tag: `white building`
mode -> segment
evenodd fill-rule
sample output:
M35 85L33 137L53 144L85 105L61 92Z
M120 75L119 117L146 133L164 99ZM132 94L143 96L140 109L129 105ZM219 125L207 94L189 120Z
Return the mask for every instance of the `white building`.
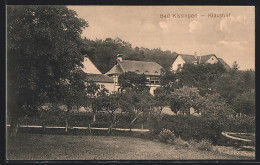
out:
M115 89L119 89L118 80L119 75L128 72L133 72L139 74L144 74L149 82L149 83L146 85L150 87L150 92L153 96L154 94L154 90L158 87L160 87L160 76L162 67L157 63L155 62L139 61L127 60L123 60L122 54L118 54L117 57L117 62L115 66L106 73L105 74L113 78L116 86Z
M195 55L190 55L178 54L178 55L172 64L171 69L173 71L175 71L182 68L185 63L194 64L208 64L206 63L213 64L219 62L225 67L223 68L230 69L229 65L222 59L221 58L217 58L215 54L205 55L201 56L197 56L195 52Z
M83 66L84 66L82 70L87 74L87 81L92 81L101 86L102 87L106 88L111 94L114 90L115 92L115 87L114 80L110 77L101 73L99 70L88 57L84 57Z

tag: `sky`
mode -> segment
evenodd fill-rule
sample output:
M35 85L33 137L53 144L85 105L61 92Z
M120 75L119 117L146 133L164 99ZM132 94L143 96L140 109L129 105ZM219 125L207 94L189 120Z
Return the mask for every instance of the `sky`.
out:
M151 49L158 48L162 50L169 50L181 54L195 54L199 55L214 54L218 57L223 59L231 66L236 60L241 70L251 69L255 70L255 11L254 7L248 6L68 6L68 8L77 12L79 18L86 20L90 26L83 30L82 36L93 40L119 37L124 41L131 43L133 47L142 47Z

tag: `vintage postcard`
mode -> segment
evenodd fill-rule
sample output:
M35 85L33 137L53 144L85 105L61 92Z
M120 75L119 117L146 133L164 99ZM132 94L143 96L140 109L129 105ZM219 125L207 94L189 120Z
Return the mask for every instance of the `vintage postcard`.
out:
M210 160L255 160L255 35L255 6L116 6L84 5L80 6L34 5L8 5L6 9L7 22L6 26L7 36L7 81L6 161L21 160Z

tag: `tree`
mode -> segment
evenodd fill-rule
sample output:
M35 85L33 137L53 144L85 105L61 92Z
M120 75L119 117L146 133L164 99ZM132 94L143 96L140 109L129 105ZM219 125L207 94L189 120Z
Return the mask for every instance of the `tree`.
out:
M224 98L222 98L220 94L216 93L212 94L207 94L203 97L200 97L199 102L198 100L199 108L199 109L201 113L201 118L206 121L206 123L205 127L208 127L213 129L211 130L215 132L215 136L217 139L220 135L221 137L221 132L225 131L226 128L227 130L229 126L229 122L233 117L235 113L231 106L226 102Z
M171 96L171 92L163 87L159 87L157 88L156 89L154 94L155 104L155 108L156 106L159 110L159 113L160 115L164 107L170 104L169 99L170 101Z
M122 90L127 89L131 89L137 91L143 91L148 89L147 85L146 87L147 80L144 74L139 74L132 72L128 72L121 74L118 79L118 84L119 82L120 87Z
M200 97L199 91L197 88L193 88L186 86L183 87L178 89L177 88L174 92L173 91L171 95L170 104L171 110L175 113L179 112L178 111L182 112L182 114L187 114L191 113L189 111L192 106L195 110L198 110L198 100L199 100L201 96Z
M90 104L93 114L93 120L91 121L95 122L96 120L96 115L99 110L101 110L101 105L99 97L106 96L110 92L105 88L104 88L97 84L92 81L89 81L87 87L86 86L86 91L89 97L89 98L85 100L85 107L88 107Z
M214 64L197 64L199 65L191 64L184 64L183 68L175 74L178 80L178 83L175 85L179 87L187 86L192 87L196 87L200 90L200 94L203 95L205 95L207 93L212 93L211 84L219 77L224 73L225 73L225 69L222 64L218 63Z
M160 78L160 82L161 88L162 86L165 90L172 91L173 91L176 84L176 76L173 72L168 70L162 69Z
M255 114L255 92L253 91L247 91L249 92L245 92L241 94L240 94L234 98L232 105L233 105L236 112L238 113L245 114L250 116L254 116Z
M25 113L25 109L35 109L46 102L56 101L62 81L70 77L71 71L78 66L82 66L83 57L77 46L81 39L80 36L83 28L87 27L87 22L78 18L76 12L67 8L64 6L35 6L8 6L7 11L7 90L8 96L7 101L8 115L11 121L11 132L15 126L16 126L20 115Z
M68 121L69 113L73 108L73 106L77 106L77 110L80 105L83 105L83 100L85 99L86 93L85 88L86 88L84 80L85 74L82 70L74 70L70 75L70 77L68 77L62 81L60 86L59 87L59 95L58 100L63 103L67 106L67 110L65 114L65 120L66 124L65 131L68 132Z
M251 70L241 71L243 70L238 70L233 68L229 71L225 73L215 80L215 82L211 85L213 90L218 93L224 98L226 99L229 104L233 106L234 100L237 96L245 92L251 92L255 90L255 72Z
M110 124L108 128L108 133L111 133L113 127L117 121L118 120L116 114L115 116L115 111L118 110L119 106L118 101L119 103L118 99L119 101L119 95L115 93L110 95L105 95L98 97L99 107L100 109L105 111L109 114L110 118Z

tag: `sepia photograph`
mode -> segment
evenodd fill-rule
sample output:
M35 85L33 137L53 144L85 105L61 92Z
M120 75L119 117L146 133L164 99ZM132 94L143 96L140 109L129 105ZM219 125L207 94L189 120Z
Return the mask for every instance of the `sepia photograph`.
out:
M6 5L6 140L6 161L31 160L186 160L255 160L256 129L255 112L255 6L167 6L87 5Z

